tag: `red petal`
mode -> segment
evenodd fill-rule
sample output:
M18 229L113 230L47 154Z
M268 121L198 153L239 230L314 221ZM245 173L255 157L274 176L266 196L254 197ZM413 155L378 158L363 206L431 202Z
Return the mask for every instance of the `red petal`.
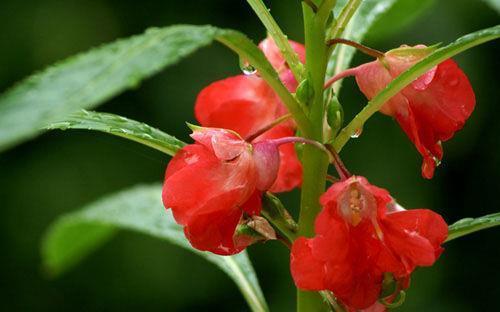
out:
M254 215L259 215L262 207L262 192L258 191L255 191L245 203L241 206L241 210L243 210L246 214L251 216Z
M368 308L374 304L377 300L380 294L381 289L382 273L372 274L372 272L368 272L365 274L360 275L355 278L356 283L353 291L349 294L348 298L344 298L339 297L345 304L356 309L363 309Z
M211 127L218 127L237 131L243 138L266 126L276 119L279 115L280 105L273 90L269 87L265 81L255 75L249 76L239 75L215 82L211 84L200 92L196 101L195 108L195 114L196 118L202 126Z
M387 244L406 266L407 274L411 273L415 266L429 266L433 264L442 251L441 245L447 237L448 227L440 215L429 210L425 209L415 209L388 214L381 223L384 229L384 239Z
M266 57L275 69L280 73L286 68L286 63L282 55L280 50L277 46L272 38L268 37L259 43L259 48L262 50ZM292 48L298 55L301 62L305 64L305 48L302 44L289 40L289 42Z
M280 162L276 180L269 190L270 191L276 193L289 191L301 185L302 181L302 166L300 161L297 156L293 142L288 144L284 144L279 147ZM267 139L275 139L294 135L295 131L289 126L289 123L285 123L277 126L268 131L256 139L254 142L258 142Z
M218 171L220 164L219 160L214 156L212 152L203 146L198 144L191 144L181 149L170 162L166 171L166 177L163 189L162 197L165 207L169 208L173 208L173 213L177 222L181 224L185 224L189 215L203 202L220 193L218 183L213 183L215 179L199 179L200 172ZM213 178L218 177L218 175L211 177Z
M371 306L367 308L360 311L361 312L383 312L387 311L387 308L382 304L378 302L376 302Z
M322 290L326 289L323 280L325 275L324 266L322 262L313 257L310 245L310 240L300 236L293 244L291 252L291 260L290 267L292 276L297 287L304 290Z
M233 243L234 230L242 214L242 207L255 190L256 178L253 161L249 152L242 153L237 159L230 161L220 161L211 150L200 144L193 144L185 147L177 154L168 166L162 196L165 207L171 208L175 219L179 223L186 226L185 231L193 246L202 250L209 250L216 253L233 253L239 251L234 248ZM254 207L254 213L260 212L260 207Z
M315 220L315 230L317 235L311 240L310 244L313 253L316 258L322 261L327 261L337 259L345 259L349 250L349 229L344 221L332 216L327 209L323 209Z
M409 86L401 92L408 98L411 112L407 122L414 123L414 129L410 138L415 144L424 158L423 173L426 178L432 178L432 174L436 165L432 158L440 161L442 157L442 151L441 142L451 139L455 132L461 129L473 111L475 104L475 96L471 86L465 74L461 71L453 60L448 60L438 65L433 79L424 90L417 89L413 86Z
M228 255L238 253L247 246L241 246L237 249L234 244L234 233L237 225L242 215L242 210L238 208L236 204L240 199L240 195L238 191L234 191L222 194L209 200L201 209L205 213L200 213L192 217L184 229L186 236L194 248L201 250L208 251L222 255ZM221 207L225 207L222 211Z
M463 73L453 60L446 60L420 77L387 102L380 111L385 114L395 117L400 125L423 157L422 173L425 178L432 178L437 161L442 160L442 151L441 142L450 139L456 131L460 130L474 109L475 103L475 96L467 76ZM419 61L420 57L399 57L395 55L387 55L385 60L388 65L389 70L379 61L370 62L357 68L356 80L362 92L370 99L384 89L386 85L402 72Z

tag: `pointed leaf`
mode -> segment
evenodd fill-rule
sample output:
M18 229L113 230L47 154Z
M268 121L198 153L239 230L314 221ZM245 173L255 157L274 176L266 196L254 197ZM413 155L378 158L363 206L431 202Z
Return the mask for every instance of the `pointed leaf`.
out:
M150 235L167 241L201 256L216 265L226 273L237 285L253 311L269 311L256 277L254 270L246 252L231 256L225 257L193 249L185 238L182 227L176 224L170 212L165 210L161 201L162 185L150 185L148 186L138 186L106 197L91 204L76 212L68 214L58 219L50 228L43 241L42 248L42 256L44 267L53 275L60 274L74 266L112 237L114 232L119 229L131 230Z
M210 26L193 26L182 25L162 28L153 28L142 34L107 44L70 58L26 79L0 96L0 152L18 142L35 136L45 126L83 108L91 108L130 88L137 86L142 80L179 61L199 48L207 45L212 42L216 29Z
M477 218L467 218L460 220L449 226L449 230L448 237L446 241L450 241L457 238L485 229L496 226L500 226L500 213L495 213L493 214L487 215Z
M145 145L153 148L172 156L186 144L176 138L146 124L117 115L107 113L91 112L83 110L73 114L62 120L53 123L46 127L48 130L55 129L65 130L70 129L78 129L99 131L122 137Z

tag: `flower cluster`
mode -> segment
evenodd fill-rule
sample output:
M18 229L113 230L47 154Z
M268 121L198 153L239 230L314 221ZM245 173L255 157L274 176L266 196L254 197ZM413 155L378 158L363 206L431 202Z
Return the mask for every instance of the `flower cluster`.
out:
M262 195L266 192L284 192L300 186L302 181L302 167L292 142L308 143L306 139L295 137L296 127L293 119L286 119L287 110L272 88L256 73L248 75L239 75L215 82L201 91L196 100L195 115L202 127L193 127L192 137L196 143L185 146L170 162L166 171L163 195L164 206L172 209L176 221L184 227L185 235L195 248L223 255L236 254L258 240L274 238L274 229L260 216ZM383 309L378 300L394 300L398 292L408 287L410 276L417 266L431 266L443 251L441 246L448 234L447 224L440 215L426 209L404 210L390 195L388 191L370 184L366 178L339 171L341 179L333 184L320 198L322 209L316 219L314 237L297 237L291 248L291 272L297 288L315 291L331 291L348 310ZM475 106L474 94L466 76L452 60L447 60L425 73L385 104L380 111L395 118L423 157L422 176L430 179L443 155L441 142L449 139L463 126ZM370 99L383 89L396 77L433 50L424 46L403 47L386 53L374 61L349 70L349 75L354 75L361 91ZM290 92L295 92L298 84L276 45L271 39L266 39L258 45ZM389 276L396 285L393 292L387 294L382 287ZM298 43L289 42L304 63L304 47ZM338 168L343 168L335 152L330 150L329 154ZM246 226L253 230L254 235L240 229ZM328 152L321 142L315 142Z

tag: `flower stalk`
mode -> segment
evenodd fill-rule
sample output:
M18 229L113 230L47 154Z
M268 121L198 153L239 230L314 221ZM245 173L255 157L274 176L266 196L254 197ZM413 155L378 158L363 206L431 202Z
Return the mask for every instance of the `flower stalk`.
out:
M292 118L292 114L286 114L278 118L268 125L245 138L245 141L250 142L251 142L266 132L278 125Z
M310 108L309 115L311 129L310 133L306 135L308 139L323 142L324 101L324 94L323 89L327 63L326 28L326 19L328 15L315 14L307 5L303 4L304 27L306 51L306 63L308 78L314 91L313 97L308 104ZM303 179L301 197L301 206L299 220L299 235L309 237L314 234L314 221L321 208L318 197L325 191L328 165L328 157L321 151L311 146L304 146L302 159L303 169ZM297 311L301 312L314 311L329 311L329 307L323 300L319 293L297 290ZM318 4L318 0L313 1ZM327 1L332 5L332 1Z
M375 49L369 47L361 44L357 42L351 40L340 38L335 38L327 41L327 45L329 46L333 46L337 44L343 44L351 46L357 49L366 54L375 58L382 58L384 57L384 53Z

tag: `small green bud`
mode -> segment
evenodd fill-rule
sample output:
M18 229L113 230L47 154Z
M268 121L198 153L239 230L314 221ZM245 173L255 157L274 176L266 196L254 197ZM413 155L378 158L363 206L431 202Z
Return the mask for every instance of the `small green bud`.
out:
M336 136L340 130L343 124L344 112L342 107L336 96L331 92L328 97L328 103L327 101L326 111L327 123L330 128L329 132L327 136L329 142L331 142Z
M313 98L314 94L314 90L311 84L308 79L304 79L299 85L296 90L295 97L296 95L297 100L302 104L307 105L309 101Z

